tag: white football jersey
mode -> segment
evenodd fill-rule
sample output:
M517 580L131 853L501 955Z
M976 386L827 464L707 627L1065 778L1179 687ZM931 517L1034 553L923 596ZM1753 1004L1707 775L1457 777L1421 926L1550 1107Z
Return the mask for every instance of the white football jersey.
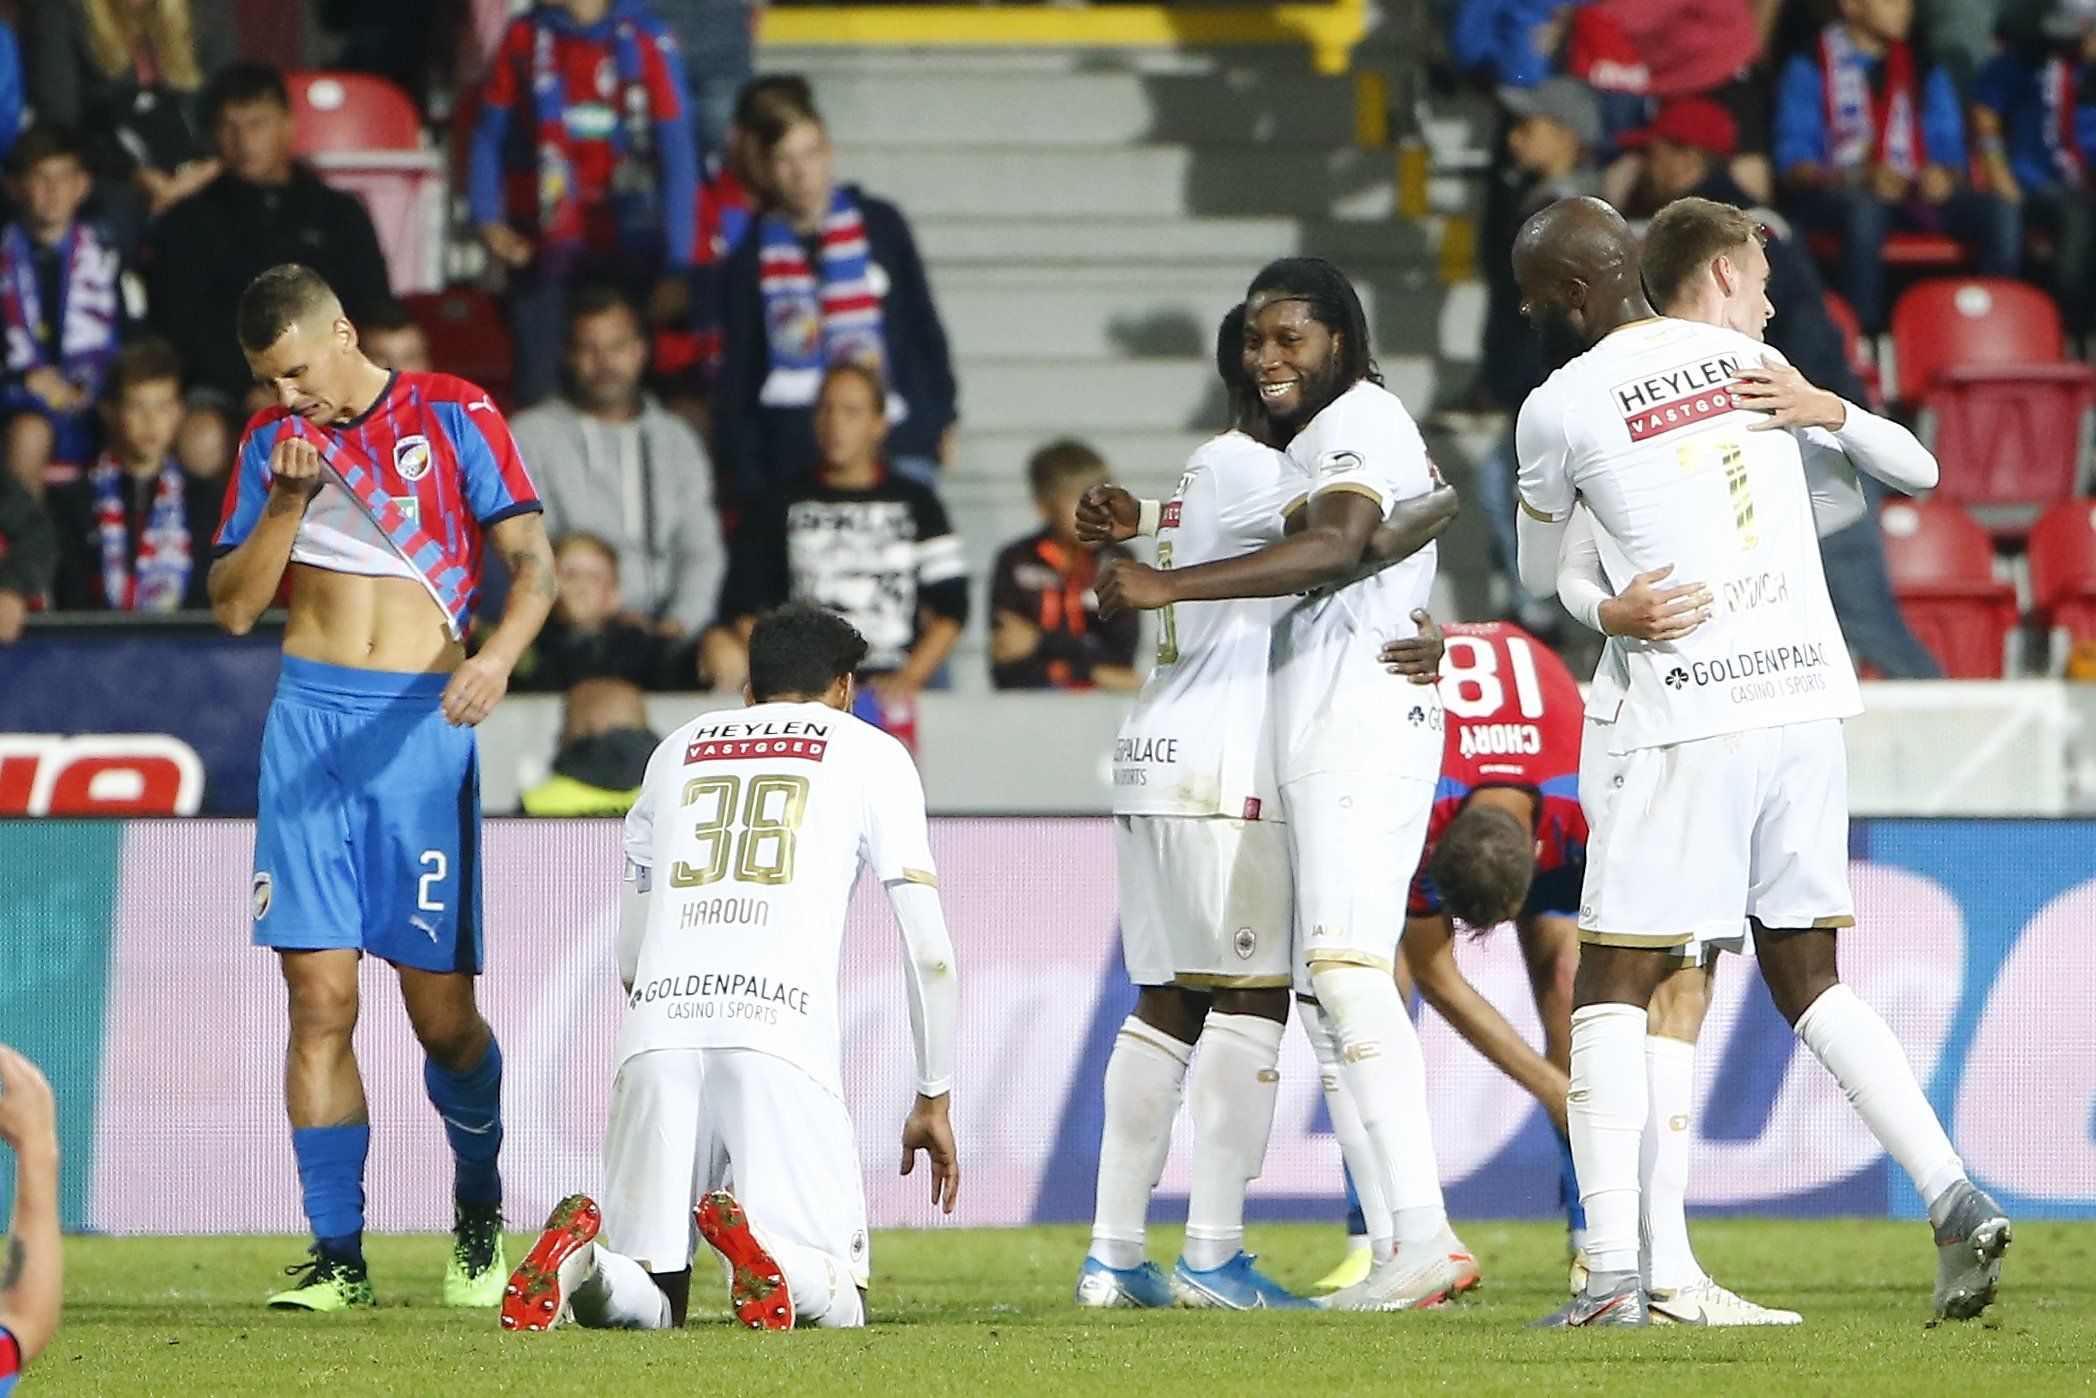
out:
M1159 614L1156 662L1117 738L1114 767L1115 814L1278 819L1267 725L1269 655L1279 599L1178 602ZM1212 439L1193 452L1172 498L1164 504L1157 534L1159 567L1181 567L1241 556L1281 537L1282 508L1299 488L1285 455L1233 430Z
M848 714L811 702L764 704L703 715L666 738L650 759L639 798L625 820L626 857L650 890L647 927L618 1043L618 1059L668 1047L732 1047L759 1050L786 1059L841 1095L838 974L847 903L863 862L883 883L934 881L921 781L906 750L892 737Z
M1410 613L1427 606L1437 564L1437 548L1431 543L1409 558L1343 588L1297 600L1284 613L1276 629L1273 659L1273 720L1278 771L1283 782L1322 772L1376 772L1435 780L1443 753L1443 716L1436 687L1408 685L1385 671L1378 656L1384 642L1418 634ZM1386 521L1396 504L1432 491L1436 479L1423 439L1398 397L1364 380L1330 403L1298 433L1287 452L1296 473L1296 502L1330 491L1353 491L1376 501Z
M1576 500L1592 511L1601 561L1610 589L1619 593L1637 573L1673 565L1667 586L1704 582L1713 594L1713 617L1681 641L1654 644L1614 638L1589 699L1589 715L1611 727L1611 751L1624 752L1768 726L1850 716L1862 708L1854 671L1828 597L1798 436L1786 430L1750 430L1767 416L1740 409L1727 387L1741 368L1784 361L1776 351L1734 330L1658 317L1622 327L1556 373L1524 402L1517 425L1520 503L1534 515L1567 519Z

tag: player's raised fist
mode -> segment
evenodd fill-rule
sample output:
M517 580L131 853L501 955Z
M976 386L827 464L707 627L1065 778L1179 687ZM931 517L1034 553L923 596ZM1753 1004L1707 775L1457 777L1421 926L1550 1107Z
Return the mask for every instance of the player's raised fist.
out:
M1108 618L1124 610L1157 610L1171 604L1174 599L1170 591L1168 574L1133 560L1121 559L1110 562L1100 576L1096 589L1102 618Z
M1108 541L1123 542L1136 536L1139 528L1140 506L1136 498L1124 488L1113 485L1100 485L1087 490L1078 502L1075 515L1076 532L1079 539L1088 543Z
M272 448L269 462L273 488L294 491L310 496L319 490L324 481L322 462L318 450L312 442L301 436L286 435L278 440Z

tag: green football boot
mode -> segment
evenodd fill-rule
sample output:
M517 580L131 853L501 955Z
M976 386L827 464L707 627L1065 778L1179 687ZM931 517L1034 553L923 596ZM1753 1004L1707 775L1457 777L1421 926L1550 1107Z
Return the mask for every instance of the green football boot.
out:
M266 1303L271 1309L334 1312L375 1305L375 1295L365 1267L360 1261L355 1263L324 1256L317 1245L310 1250L312 1260L285 1269L285 1275L302 1278L290 1288L270 1296Z
M501 1304L509 1275L504 1248L500 1207L457 1205L455 1214L454 1241L442 1287L442 1304L454 1307L494 1309Z

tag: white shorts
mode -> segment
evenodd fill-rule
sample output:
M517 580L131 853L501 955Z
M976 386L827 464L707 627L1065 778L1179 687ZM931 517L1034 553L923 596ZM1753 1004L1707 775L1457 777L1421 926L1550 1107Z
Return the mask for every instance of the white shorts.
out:
M849 1270L861 1288L867 1286L869 1255L863 1182L851 1124L843 1102L797 1066L779 1057L748 1049L671 1048L638 1053L622 1065L615 1079L606 1134L602 1244L656 1272L676 1272L692 1264L696 1236L691 1212L700 1195L717 1188L731 1188L752 1222L769 1234L825 1252Z
M1175 984L1191 989L1284 988L1290 984L1291 932L1291 887L1285 826L1276 821L1243 821L1226 817L1117 816L1117 839L1124 957L1131 980L1139 986Z
M1433 803L1435 781L1377 773L1337 772L1308 775L1283 784L1295 890L1295 988L1300 996L1311 997L1310 973L1320 965L1357 965L1392 972L1406 916L1409 891L1420 860Z
M1590 728L1582 753L1581 794L1591 831L1579 923L1583 941L1606 945L1686 949L1684 954L1741 949L1746 917L1774 930L1845 927L1853 924L1853 903L1847 880L1848 822L1845 751L1838 719L1746 731L1620 754L1608 754L1605 737Z

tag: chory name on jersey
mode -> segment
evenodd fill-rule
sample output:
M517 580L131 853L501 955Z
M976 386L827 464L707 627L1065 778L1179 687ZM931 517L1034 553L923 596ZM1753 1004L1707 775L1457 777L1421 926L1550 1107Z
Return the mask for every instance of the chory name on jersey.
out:
M686 765L700 762L779 758L792 758L819 762L823 761L832 727L828 721L801 719L768 719L760 721L726 719L706 723L693 733L684 761Z
M1538 725L1526 723L1463 724L1459 730L1460 753L1466 758L1484 755L1536 755L1542 752L1542 739Z
M1171 737L1121 737L1116 739L1114 782L1121 786L1148 786L1148 773L1142 768L1148 765L1175 765L1178 761L1178 739Z
M1716 355L1691 365L1664 371L1614 387L1612 391L1632 441L1641 441L1733 411L1739 403L1728 388L1740 372L1741 360L1736 354Z

